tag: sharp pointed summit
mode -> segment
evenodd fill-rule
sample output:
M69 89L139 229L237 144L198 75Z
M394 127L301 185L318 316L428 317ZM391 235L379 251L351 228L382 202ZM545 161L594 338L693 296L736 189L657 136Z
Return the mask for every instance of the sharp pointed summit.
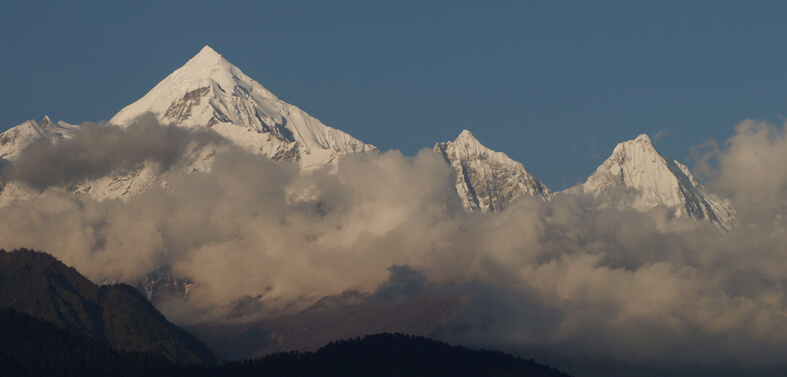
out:
M110 120L110 124L125 127L132 125L142 114L151 114L162 124L202 130L210 129L236 145L256 154L261 154L274 160L298 162L303 169L311 169L333 164L342 156L353 153L378 152L376 147L366 144L339 130L327 126L297 107L281 100L256 81L246 75L209 46L205 46L192 58L161 81L143 97L120 111ZM148 163L129 169L121 169L99 178L75 182L69 189L76 193L88 194L99 200L125 198L141 193L156 182L163 182L170 171L204 171L210 168L215 145L206 145L195 149L187 149L171 166L163 167ZM0 134L0 165L12 164L22 151L37 140L44 138L56 142L70 137L78 127L62 122L54 122L47 116L40 121L30 120ZM33 197L38 193L0 177L0 206L19 197Z
M466 210L476 211L491 212L503 210L507 206L515 199L521 196L532 196L547 200L551 199L552 193L544 184L538 181L526 170L522 164L510 158L502 152L496 152L485 147L467 130L463 130L454 142L437 143L433 150L442 156L457 172L457 179L456 188Z
M223 59L222 56L208 45L205 45L200 51L194 58L199 58L214 59L219 58Z
M712 222L724 229L731 229L734 225L734 211L729 202L705 191L686 166L672 159L664 157L659 153L648 136L643 134L632 140L620 143L615 147L612 154L582 185L569 189L566 193L584 192L596 198L599 207L629 208L644 211L660 206L664 206L675 210L675 215L679 217L683 216Z
M256 81L246 75L210 47L206 45L198 54L159 83L141 99L123 109L109 121L112 125L127 126L143 113L153 113L161 123L196 128L210 128L231 141L255 153L263 154L275 160L297 160L304 167L322 166L345 154L378 151L375 147L364 143L339 130L326 126L299 108L281 100Z
M333 164L346 154L378 152L376 147L366 144L339 130L327 126L297 107L281 100L209 46L204 46L198 53L152 88L146 95L121 110L110 120L110 124L128 127L144 114L151 114L159 123L200 130L212 130L233 144L275 160L296 162L305 170ZM611 155L584 184L565 191L566 194L583 192L592 196L600 207L630 208L646 211L660 205L674 209L675 215L710 221L730 230L734 222L734 211L728 202L705 191L686 166L660 155L649 136L642 133L634 139L618 144ZM489 212L504 210L517 197L528 196L551 200L553 193L526 170L522 164L513 160L503 153L487 149L469 130L463 130L454 141L438 143L433 147L457 172L456 189L466 210ZM209 170L216 145L206 145L187 150L168 166L147 163L131 168L114 170L108 175L72 183L68 189L76 193L88 194L100 200L126 198L140 193L155 184L164 182L168 173ZM37 140L44 138L56 143L68 138L80 127L61 122L55 123L47 115L39 122L31 120L0 134L0 165L9 166L15 164L20 153ZM0 206L19 197L33 197L39 193L6 177L0 177Z

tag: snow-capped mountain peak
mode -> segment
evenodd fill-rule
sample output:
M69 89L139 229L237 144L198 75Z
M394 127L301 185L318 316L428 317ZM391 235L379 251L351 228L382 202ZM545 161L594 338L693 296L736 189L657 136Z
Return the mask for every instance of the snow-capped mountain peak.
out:
M231 88L237 85L243 85L256 90L263 94L276 98L275 96L261 85L246 75L239 69L210 47L206 45L200 51L179 69L173 72L173 81L178 82L180 84L203 81L209 79L213 80L226 88Z
M41 121L29 120L6 131L0 134L0 159L14 161L23 150L37 140L44 138L54 142L69 138L79 126L69 124L63 121L55 122L45 115Z
M143 114L152 114L160 123L201 130L211 129L238 146L278 161L296 161L306 170L334 164L341 156L351 153L378 152L377 148L362 142L339 130L326 126L297 107L282 101L211 48L205 45L199 53L156 85L146 95L117 113L110 121L110 125L127 127L138 121ZM201 171L209 170L218 145L209 144L186 147L171 165L164 166L150 161L130 167L114 169L106 176L74 182L68 188L76 193L88 194L99 200L126 198L140 193L155 184L162 184L170 173ZM0 165L12 164L21 152L35 141L43 138L56 142L70 137L78 127L62 122L55 123L47 116L40 122L31 120L0 134ZM0 206L22 197L34 197L40 193L20 183L0 177Z
M663 157L657 150L648 136L643 134L632 140L620 143L615 147L610 157L580 186L567 190L567 194L579 191L595 196L600 207L630 208L642 211L649 210L657 206L664 206L675 209L675 215L710 221L725 229L732 229L734 212L729 202L705 191L686 166L672 159Z
M210 47L206 45L198 54L159 83L141 99L121 110L109 123L124 126L129 125L140 115L147 112L154 114L162 123L187 127L210 128L231 141L253 152L262 154L276 160L299 160L304 168L322 166L347 153L374 152L378 149L362 142L339 130L326 126L299 108L281 100L257 82L246 75Z
M195 65L212 66L226 61L222 56L208 45L206 45L185 65L187 66L191 65Z
M652 141L651 140L647 134L640 134L633 140L636 142L648 143L652 145Z
M231 89L240 85L243 89L254 92L257 95L272 99L279 99L261 85L246 75L209 46L205 45L199 53L192 58L183 66L170 75L171 79L169 83L180 89L185 87L188 92L188 87L194 87L198 88L208 86L214 83L218 84L220 90Z
M216 109L209 105L224 104L210 100L223 99L221 94L225 94L231 99L238 94L235 90L271 100L278 100L273 94L245 74L210 47L205 45L200 52L159 83L141 99L123 109L109 121L112 125L127 126L142 113L148 111L158 115L162 120L182 126L201 127L208 127L224 118L225 114L218 109L221 114L214 114ZM237 121L241 119L225 119Z
M480 145L480 143L474 136L472 132L466 129L465 129L460 132L460 133L455 141L461 141L469 143L476 144Z
M526 170L522 164L510 158L502 152L497 152L483 146L470 131L464 129L453 142L436 143L434 151L442 156L457 172L457 179L456 188L465 209L486 212L490 212L502 210L515 199L521 196L535 196L547 200L551 199L552 193L545 185L538 181Z
M642 134L635 139L617 144L612 154L596 171L587 181L586 187L603 188L609 185L621 185L638 188L655 188L666 179L672 179L666 161L656 149L648 135Z

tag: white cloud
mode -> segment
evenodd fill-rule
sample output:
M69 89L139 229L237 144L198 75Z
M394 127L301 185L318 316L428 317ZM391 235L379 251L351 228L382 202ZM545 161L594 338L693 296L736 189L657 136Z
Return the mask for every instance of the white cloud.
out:
M372 291L388 279L390 266L399 265L415 283L401 282L403 289L421 289L425 277L440 294L464 296L467 304L444 328L444 338L487 347L539 347L591 358L612 357L640 363L714 363L725 361L765 364L781 361L787 342L787 238L780 223L787 192L787 143L783 128L747 120L736 128L736 132L717 153L718 165L711 187L731 196L743 217L743 225L729 233L721 233L711 225L673 217L665 208L646 213L586 209L581 198L560 197L549 203L524 198L498 214L465 213L455 193L453 170L428 149L411 158L392 151L378 156L352 156L341 161L335 175L324 171L300 173L291 165L274 163L262 157L231 150L217 155L211 172L174 176L168 190L154 188L127 201L97 201L50 188L33 200L1 208L0 238L5 248L30 247L46 250L96 281L106 278L132 282L159 263L169 263L175 272L195 281L187 305L169 306L168 312L183 320L196 314L201 318L225 314L229 304L243 296L261 296L266 310L300 307L323 296L353 289ZM292 189L308 186L314 196L308 201L292 201Z

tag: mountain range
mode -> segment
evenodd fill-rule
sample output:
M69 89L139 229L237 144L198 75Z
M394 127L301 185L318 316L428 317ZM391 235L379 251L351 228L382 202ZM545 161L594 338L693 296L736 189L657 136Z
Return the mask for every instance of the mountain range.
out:
M213 170L213 157L225 148L236 147L303 171L333 174L345 155L380 153L379 149L325 124L295 106L281 100L208 46L162 81L143 97L120 111L106 124L75 125L50 119L29 120L0 134L0 207L23 201L35 201L48 187L101 201L125 201L158 186L169 190L168 182L173 176ZM574 200L588 211L652 211L728 231L736 228L736 212L729 201L707 190L684 164L661 154L646 134L620 143L584 183L555 193L528 171L524 164L484 146L469 130L462 130L455 140L435 143L432 149L439 165L441 158L457 174L448 181L455 186L457 202L476 219L494 217L522 203ZM382 331L403 331L413 335L432 336L463 303L455 297L418 296L391 302L379 299L374 293L350 291L330 296L309 298L307 306L278 317L238 324L202 323L188 328L222 353L240 358L291 350L315 350L328 341ZM156 304L165 296L188 296L191 282L187 276L177 276L170 266L162 263L133 285L142 295L125 285L97 286L89 281L77 279L58 266L48 287L60 301L27 301L12 289L0 290L18 311L39 305L54 322L103 342L113 343L118 309L155 316L154 307L141 304L146 299ZM50 185L37 185L20 178L19 171L41 145L63 146L87 133L105 129L130 134L151 124L162 125L162 135L174 133L188 135L186 144L173 143L163 158L126 161L98 174L88 175ZM167 350L187 359L205 358L196 351ZM43 287L42 281L29 283L31 287ZM88 299L74 299L75 290ZM40 292L28 292L30 297L41 296ZM164 321L154 325L168 328ZM112 146L122 148L123 140Z
M167 162L144 160L114 168L99 176L92 176L61 184L62 188L75 194L88 195L100 200L130 198L155 185L165 186L169 175L209 170L215 152L228 143L276 161L296 163L303 171L335 166L341 157L350 154L379 153L378 148L322 123L299 108L281 100L206 45L197 55L164 79L140 99L119 111L108 123L123 129L131 130L143 123L152 121L191 133L219 135L205 142L192 141L174 152ZM618 144L610 156L584 183L555 194L526 170L523 164L484 146L466 129L454 141L436 143L433 148L456 172L456 192L465 210L487 213L503 211L520 197L534 197L544 201L570 195L586 197L592 208L611 208L647 211L657 207L667 208L674 216L712 223L722 230L731 230L735 225L735 212L729 201L706 191L685 165L661 155L646 134ZM0 134L0 206L26 199L34 200L44 190L16 179L15 166L24 152L37 143L59 144L84 131L85 127L52 120L45 116L40 122L29 120ZM185 294L189 283L187 279L174 278L168 271L168 266L160 266L136 285L151 299L161 294Z
M162 124L170 124L193 130L211 130L232 143L276 161L295 161L304 169L313 169L336 163L341 156L358 153L379 153L378 149L343 132L325 125L299 108L281 100L206 45L198 54L159 83L142 98L122 109L108 123L125 129L138 121L142 115L151 114ZM705 191L686 166L659 153L646 135L620 143L609 158L584 183L557 194L589 194L600 207L628 208L645 212L659 205L672 209L675 215L711 222L726 230L734 226L734 211L729 202ZM518 197L535 197L549 201L556 194L530 174L521 163L482 145L470 131L463 130L454 141L437 143L433 149L457 171L457 193L468 211L494 212L503 210ZM208 169L215 145L202 145L197 150L186 149L171 166L163 168L145 164L120 172L114 171L105 177L79 182L69 188L76 193L86 193L100 199L117 199L137 194L155 182L161 183L169 170L196 171ZM10 166L26 148L41 138L56 143L71 137L81 126L55 121L46 116L39 122L30 120L0 134L0 164ZM5 173L0 194L0 204L6 204L19 198L35 196L35 191L15 181Z

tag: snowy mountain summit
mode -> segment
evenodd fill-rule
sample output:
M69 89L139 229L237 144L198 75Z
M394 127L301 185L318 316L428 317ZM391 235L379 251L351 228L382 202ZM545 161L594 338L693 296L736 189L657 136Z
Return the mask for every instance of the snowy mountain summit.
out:
M295 161L306 170L334 164L344 155L356 153L379 152L376 147L366 144L343 132L325 125L299 108L281 100L206 45L199 53L160 82L143 97L120 111L108 123L128 130L141 116L151 114L163 125L172 125L197 130L212 130L231 142L255 154L260 154L277 161ZM165 166L154 161L145 161L139 164L115 169L106 175L72 182L65 188L76 194L88 195L96 199L125 199L139 194L153 186L163 184L171 174L209 170L215 152L219 146L208 143L191 145L178 152L171 164ZM55 143L68 139L81 129L63 122L54 123L46 116L41 122L28 121L0 134L0 167L14 163L22 151L39 139L47 139ZM152 272L138 284L150 298L168 294L186 294L189 282L172 276L165 266ZM0 176L0 207L22 199L33 199L40 195L40 191L22 183Z
M1 134L0 135L0 158L9 161L14 161L22 151L36 141L42 138L55 142L69 138L74 131L79 127L62 121L56 123L46 116L39 122L33 120L29 120Z
M304 168L323 166L348 153L376 152L376 147L366 144L339 130L327 126L297 107L282 101L256 81L247 76L210 47L206 45L198 54L159 83L142 98L123 109L110 120L110 124L126 126L143 113L153 113L161 123L196 128L211 128L222 136L254 153L262 154L274 160L299 161Z
M547 200L551 199L552 193L544 184L538 181L526 170L522 164L510 158L503 153L491 150L482 145L473 135L470 131L463 130L454 142L437 143L434 147L434 151L442 156L457 172L457 179L456 188L465 209L473 211L493 212L502 210L515 199L521 196L532 196Z
M40 122L29 120L0 134L0 207L18 198L29 197L35 195L26 188L19 185L5 176L7 167L13 164L24 150L38 140L43 139L48 140L54 143L70 138L79 127L62 121L56 123L46 115Z
M206 45L199 53L160 82L144 96L115 115L109 123L128 129L141 115L150 114L161 123L196 130L212 130L234 144L277 161L296 161L306 170L332 164L348 153L379 152L376 147L366 144L339 130L327 126L297 107L281 100ZM586 182L562 193L584 193L590 195L599 207L630 208L645 211L661 205L674 210L675 216L708 221L730 230L734 222L734 211L729 202L707 192L695 179L687 167L660 154L645 134L633 140L618 144L613 153ZM522 164L484 146L466 129L453 141L435 144L434 148L457 172L456 189L466 209L471 211L492 212L503 210L515 199L522 196L551 200L553 193L526 170ZM105 176L80 178L64 187L75 193L86 194L100 200L126 198L139 194L153 185L163 183L169 174L208 170L217 146L201 143L185 149L168 166L148 161L115 169ZM43 139L58 143L79 132L80 127L61 122L56 123L45 117L41 122L28 121L0 134L0 174L16 161L22 151L37 140ZM40 193L9 177L0 177L0 207L20 198L36 197Z
M635 139L618 144L609 158L589 177L585 183L566 191L566 193L576 193L583 192L595 198L599 207L629 208L644 211L660 206L674 209L677 217L686 216L690 218L712 222L722 228L728 230L734 226L734 212L729 201L722 199L711 193L705 191L686 166L672 159L663 157L657 150L648 136L643 133Z
M126 129L144 115L151 115L163 125L172 125L197 130L211 130L233 143L253 153L260 154L277 161L296 161L306 170L333 164L346 154L370 152L379 152L376 147L366 144L339 130L327 126L297 107L281 100L206 45L198 54L159 83L143 97L116 114L109 123ZM217 146L208 144L185 148L170 166L165 166L147 161L139 165L114 170L106 176L73 182L67 188L74 193L87 194L99 200L127 198L140 193L155 184L164 182L168 174L175 172L206 171L210 166ZM0 135L0 166L12 164L23 150L38 140L44 138L56 143L70 137L81 128L62 122L54 123L46 116L40 123L32 120L12 128ZM38 191L0 176L0 207L17 199L38 196Z

